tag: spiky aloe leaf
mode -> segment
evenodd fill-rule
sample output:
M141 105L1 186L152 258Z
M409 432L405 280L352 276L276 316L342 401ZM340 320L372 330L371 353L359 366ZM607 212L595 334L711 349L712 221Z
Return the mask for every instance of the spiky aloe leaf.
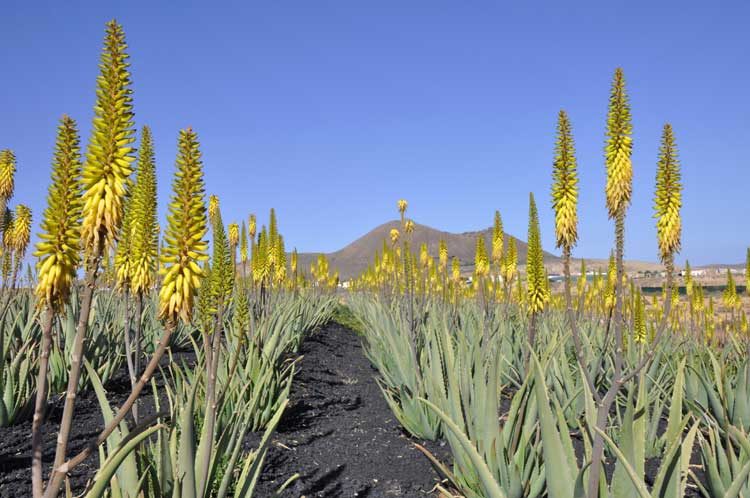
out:
M484 496L488 498L506 498L506 496L495 479L491 471L475 446L455 423L452 419L432 403L425 399L419 397L419 401L429 407L442 421L445 426L453 435L460 444L462 448L468 455L478 475L483 487L485 494Z
M632 466L637 475L642 477L644 473L645 447L645 401L646 394L644 376L640 375L637 399L634 407L632 390L628 395L626 410L622 420L619 438L620 448L628 464ZM632 483L624 466L626 462L618 459L616 464L611 486L613 498L627 498L633 496L637 493L636 486Z
M603 431L597 427L593 429L600 435L610 448L617 458L618 462L622 462L622 467L630 478L640 498L652 498L652 497L643 481L638 475L623 453L612 439Z
M114 414L108 402L104 388L98 375L88 360L84 359L84 365L100 406L105 424L108 424L114 416ZM131 455L121 459L116 471L122 489L129 489L135 491L139 480L135 457ZM129 438L129 432L126 421L122 421L119 425L119 430L114 430L107 439L107 444L109 455L114 456L123 442ZM104 449L100 449L100 453L104 453Z
M100 468L95 477L95 481L85 498L101 498L109 489L111 479L123 461L144 441L152 435L166 427L160 423L146 428L141 432L133 434L131 438L124 440L122 444L112 453Z
M552 412L542 367L535 355L532 353L535 382L535 391L537 400L538 414L541 433L545 465L545 470L547 477L547 490L550 498L568 498L574 495L575 480L579 473L574 454L570 453L571 446L564 444L557 422ZM567 431L567 423L563 426Z

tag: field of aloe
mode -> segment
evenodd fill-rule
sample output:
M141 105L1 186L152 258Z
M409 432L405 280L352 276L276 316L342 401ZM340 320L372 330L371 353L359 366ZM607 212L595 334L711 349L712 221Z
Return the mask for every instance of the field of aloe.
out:
M681 177L674 130L666 123L658 153L654 208L658 236L653 245L665 268L663 293L647 300L624 269L625 220L631 199L633 173L631 111L622 70L614 71L605 135L606 205L616 240L607 271L590 276L583 263L573 276L572 254L578 240L578 178L572 127L567 114L560 110L551 174L556 247L562 251L563 282L552 283L545 270L536 201L529 198L528 255L520 265L515 240L504 235L501 215L496 212L491 247L479 236L471 276L442 241L433 255L427 245L412 247L413 221L407 217L407 201L398 201L401 229L393 229L365 272L343 286L323 254L308 268L300 268L296 251L287 253L273 209L267 226L257 227L256 216L225 225L218 196L206 196L198 133L189 127L179 132L175 168L165 224L159 225L154 142L148 125L137 134L124 29L114 20L106 25L91 135L83 152L76 122L68 115L60 119L47 200L35 249L30 255L32 213L24 204L11 209L17 160L11 150L0 151L0 206L2 213L2 286L0 304L0 495L119 497L344 496L357 486L359 496L432 496L478 498L607 498L750 497L750 376L747 298L740 294L730 271L723 296L710 296L692 278L688 265L678 277L674 259L681 249ZM368 483L308 485L310 467L292 434L304 412L332 417L328 405L354 411L361 440L349 437L346 451L336 452L336 430L310 434L310 441L327 437L328 458L343 458L353 467L366 454L388 455L413 447L400 464L364 465ZM416 459L432 468L416 483L388 475ZM29 443L10 452L2 445L21 429ZM364 437L368 414L383 443ZM298 376L317 367L303 353L326 364L318 376ZM328 383L334 398L322 400L317 382ZM13 472L26 479L22 487L2 478ZM378 402L365 396L374 376ZM343 354L337 357L332 337L339 337ZM31 255L36 263L24 273L23 263ZM335 364L357 366L344 374ZM268 458L271 452L284 450L288 456ZM680 278L688 295L676 292ZM750 284L750 249L745 277ZM323 347L304 349L317 339Z

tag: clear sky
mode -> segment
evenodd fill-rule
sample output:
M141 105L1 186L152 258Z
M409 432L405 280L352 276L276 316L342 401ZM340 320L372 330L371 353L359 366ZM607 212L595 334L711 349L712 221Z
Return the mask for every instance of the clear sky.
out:
M86 144L91 123L97 65L106 21L114 17L123 24L130 47L137 125L149 124L154 130L162 214L168 198L179 129L190 125L198 132L204 155L208 192L220 195L225 221L241 220L254 211L264 223L269 207L276 207L288 248L310 251L333 251L396 215L396 199L407 198L410 216L420 223L457 232L490 226L495 208L501 211L508 232L526 239L528 192L533 191L539 204L544 248L555 249L549 190L557 111L566 108L572 121L580 170L580 242L575 255L606 258L614 236L604 208L604 129L610 83L615 66L624 67L634 118L634 199L626 223L626 258L656 260L656 247L652 203L658 144L664 122L673 123L684 173L683 253L693 264L742 261L750 239L750 163L750 64L750 5L746 2L485 2L409 1L203 2L201 7L184 2L1 2L0 7L0 148L14 148L18 158L17 188L13 203L29 203L38 222L44 206L57 121L64 112L78 120Z

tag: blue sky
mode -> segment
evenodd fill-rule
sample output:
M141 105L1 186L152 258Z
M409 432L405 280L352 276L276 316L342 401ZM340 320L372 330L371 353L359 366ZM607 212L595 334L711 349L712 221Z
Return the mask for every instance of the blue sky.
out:
M396 217L396 199L409 199L409 215L418 222L454 232L489 227L495 208L502 212L507 232L526 238L528 191L533 191L539 204L544 248L555 249L549 193L557 111L566 108L572 121L580 168L580 242L575 255L606 258L614 237L604 206L604 124L613 69L624 67L634 118L634 197L626 225L626 258L656 260L652 197L660 130L667 120L675 129L685 179L683 256L695 263L742 262L749 239L750 137L749 3L743 2L533 2L355 1L206 3L202 6L173 2L3 2L0 20L0 148L13 148L19 158L15 202L29 203L38 222L43 210L57 121L64 112L78 120L86 143L93 111L95 80L105 21L114 17L123 24L130 47L137 124L152 126L156 142L162 212L169 196L178 129L191 125L199 134L204 155L208 192L220 195L225 221L240 220L255 211L263 223L270 207L276 207L288 247L306 251L334 251L382 222Z

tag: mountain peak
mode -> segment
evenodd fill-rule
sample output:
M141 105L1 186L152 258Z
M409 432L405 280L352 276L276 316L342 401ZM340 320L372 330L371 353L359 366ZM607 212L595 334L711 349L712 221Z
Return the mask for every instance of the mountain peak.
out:
M338 251L326 254L331 268L339 269L341 280L347 280L361 274L373 260L375 252L382 249L383 241L390 243L390 230L394 228L401 230L401 220L390 220L376 227ZM488 249L491 248L492 227L477 231L469 231L461 233L453 233L436 229L419 223L415 221L415 228L411 236L413 250L418 250L423 243L427 244L430 254L437 257L439 241L445 239L450 257L458 257L464 270L469 271L473 268L476 243L476 237L481 234L485 239ZM525 264L527 251L527 243L515 236L517 242L519 266ZM319 253L300 253L299 258L300 267L306 268ZM544 252L545 262L557 262L560 258L550 253ZM505 241L506 247L511 236L505 232Z

